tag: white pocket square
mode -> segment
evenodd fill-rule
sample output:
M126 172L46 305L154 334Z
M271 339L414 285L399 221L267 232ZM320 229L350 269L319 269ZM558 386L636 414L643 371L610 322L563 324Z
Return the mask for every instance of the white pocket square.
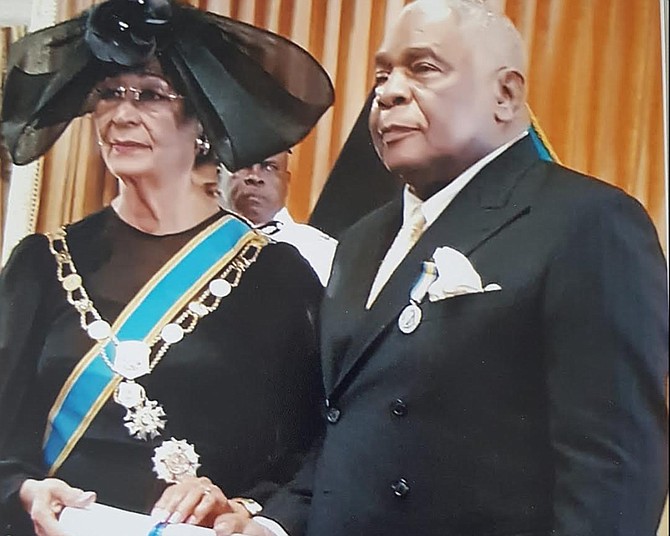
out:
M436 248L432 257L435 263L437 271L437 278L428 289L429 300L433 302L460 295L474 293L479 293L503 290L498 283L490 283L483 287L481 277L474 268L466 256L454 249L445 246Z

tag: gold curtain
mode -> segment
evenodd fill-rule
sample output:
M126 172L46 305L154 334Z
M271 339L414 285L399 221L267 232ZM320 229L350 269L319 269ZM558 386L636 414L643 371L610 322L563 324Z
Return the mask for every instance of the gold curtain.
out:
M524 37L530 64L529 75L530 105L563 163L573 168L596 176L622 188L642 202L650 213L665 244L667 239L665 214L667 209L664 181L664 157L660 6L659 0L506 0L505 9Z
M5 148L4 144L0 143L0 251L2 247L5 212L8 194L11 168L11 157ZM10 44L24 35L26 30L25 26L17 26L15 27L0 27L0 102L2 102L3 89Z
M665 217L667 206L664 183L663 105L659 0L488 0L503 9L517 25L526 42L529 60L529 102L562 163L617 185L638 198L650 212L664 244L668 241ZM336 88L336 101L314 130L294 151L291 164L294 179L288 205L298 220L305 220L319 195L328 174L372 84L372 58L387 25L408 0L189 0L192 5L264 27L290 38L311 52L326 67ZM116 182L104 170L88 118L77 120L46 156L36 230L43 231L80 218L106 204L116 193ZM58 17L61 21L94 4L93 0L58 0ZM0 44L0 67L4 64L4 40Z
M514 21L528 44L530 105L563 163L618 185L639 199L649 210L663 239L666 235L664 181L659 1L646 0L494 0ZM264 27L289 37L311 52L328 70L336 89L336 101L311 134L294 150L291 166L294 178L288 206L299 220L306 220L372 83L372 58L389 20L393 19L408 0L189 0L192 5ZM103 172L88 119L78 120L71 130L46 157L38 230L45 230L63 222L79 218L102 206L115 194L116 182ZM59 0L59 19L67 18L94 3L90 0Z

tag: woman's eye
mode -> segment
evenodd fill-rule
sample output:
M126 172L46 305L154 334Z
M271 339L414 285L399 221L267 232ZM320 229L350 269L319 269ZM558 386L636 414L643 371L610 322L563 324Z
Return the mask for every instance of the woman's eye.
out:
M168 98L166 96L154 90L150 89L144 89L139 92L138 97L139 102L147 102L158 101L163 100Z
M122 99L124 95L124 92L122 88L101 88L97 90L101 100L115 100Z

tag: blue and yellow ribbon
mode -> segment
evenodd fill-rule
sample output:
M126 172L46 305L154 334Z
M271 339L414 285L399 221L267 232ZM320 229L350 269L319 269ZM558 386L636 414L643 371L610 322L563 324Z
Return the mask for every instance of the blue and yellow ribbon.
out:
M209 226L192 239L163 266L145 285L124 309L113 324L112 329L119 340L141 340L150 346L164 328L187 304L249 244L256 241L259 248L267 242L244 222L232 216L224 216ZM102 407L112 395L123 378L108 368L101 356L102 345L112 360L114 353L114 344L108 341L95 344L75 367L62 388L49 413L43 446L43 454L50 476L54 475L72 451Z

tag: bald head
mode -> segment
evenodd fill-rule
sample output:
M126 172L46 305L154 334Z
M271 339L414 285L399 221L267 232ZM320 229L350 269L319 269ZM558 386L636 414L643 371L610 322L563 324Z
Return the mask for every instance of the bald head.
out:
M474 50L497 67L506 67L515 69L525 76L526 68L526 60L523 42L519 33L510 20L497 9L493 9L490 2L483 0L415 0L404 8L403 12L412 13L424 18L425 22L452 20L455 26L461 31L464 38Z
M500 13L490 10L483 2L474 0L417 0L404 8L395 24L389 30L376 57L376 98L371 109L370 131L380 156L390 170L400 175L419 191L418 181L432 183L426 194L448 182L485 155L516 136L529 125L525 102L525 62L521 38L509 20Z

